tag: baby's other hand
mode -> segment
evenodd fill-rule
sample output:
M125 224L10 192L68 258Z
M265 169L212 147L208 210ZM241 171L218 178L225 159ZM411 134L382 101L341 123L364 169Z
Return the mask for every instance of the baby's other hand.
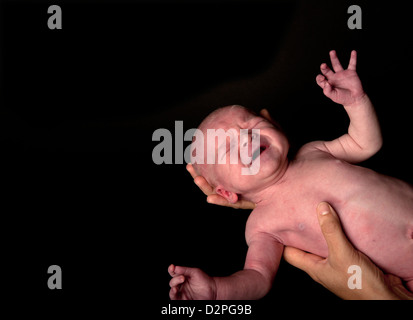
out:
M351 57L349 62L348 69L344 70L337 56L336 51L333 50L329 52L333 70L330 69L326 63L321 64L320 68L322 75L320 73L316 78L316 83L322 88L325 95L336 103L346 106L350 106L357 102L359 102L365 95L361 82L356 71L357 53L354 49L351 53Z
M207 202L212 204L230 207L237 209L254 209L256 205L252 202L240 199L236 203L232 204L223 197L215 193L213 188L207 181L203 176L197 175L191 163L186 166L187 170L191 175L194 180L194 182L202 191L207 197Z
M171 300L212 300L216 299L216 287L214 279L198 268L191 268L179 266L174 266L173 264L168 267L169 274L172 278L169 284L171 288L169 295Z

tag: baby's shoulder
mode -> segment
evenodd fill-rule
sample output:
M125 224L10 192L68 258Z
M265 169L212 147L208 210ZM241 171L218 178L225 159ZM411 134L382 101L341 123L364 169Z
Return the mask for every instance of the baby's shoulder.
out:
M326 146L324 141L312 141L302 146L298 151L295 157L296 160L302 159L319 158L329 158L333 157Z
M250 215L247 221L245 231L245 235L247 243L257 236L264 234L269 235L275 239L278 239L277 235L281 226L282 215L278 215L271 204L263 207L257 206Z

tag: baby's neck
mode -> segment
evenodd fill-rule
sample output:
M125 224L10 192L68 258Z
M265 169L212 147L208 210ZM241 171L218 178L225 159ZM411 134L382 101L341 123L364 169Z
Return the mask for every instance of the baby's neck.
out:
M243 199L248 200L254 202L257 206L266 204L270 199L273 199L273 196L278 193L283 186L286 180L288 180L290 163L286 162L284 166L274 174L271 178L268 183L261 188L248 193L243 194L242 197Z

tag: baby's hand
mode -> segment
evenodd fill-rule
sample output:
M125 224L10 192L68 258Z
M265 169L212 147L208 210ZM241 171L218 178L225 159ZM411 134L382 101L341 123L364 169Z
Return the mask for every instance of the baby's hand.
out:
M333 49L330 53L330 58L334 72L329 68L326 63L321 64L320 68L323 75L319 74L316 78L317 84L323 89L323 93L329 98L335 102L345 106L349 106L361 100L365 95L361 82L356 71L357 53L354 49L351 53L350 63L345 71L342 67L335 51Z
M216 285L214 279L198 268L192 268L170 265L168 271L172 278L169 283L171 288L169 295L171 300L211 300L216 299Z

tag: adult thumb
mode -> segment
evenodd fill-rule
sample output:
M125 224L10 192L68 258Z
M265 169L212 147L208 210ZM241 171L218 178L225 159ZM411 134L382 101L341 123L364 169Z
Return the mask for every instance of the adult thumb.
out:
M321 202L317 207L317 214L321 230L327 243L328 248L329 252L329 258L331 258L350 255L354 249L348 240L342 229L339 218L337 214L333 208L326 202Z

